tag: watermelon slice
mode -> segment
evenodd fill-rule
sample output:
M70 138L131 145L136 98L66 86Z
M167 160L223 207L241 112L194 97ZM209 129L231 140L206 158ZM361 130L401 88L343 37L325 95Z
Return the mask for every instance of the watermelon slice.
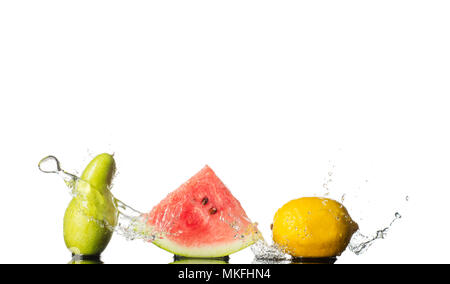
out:
M226 256L243 249L254 243L260 235L255 225L249 219L238 201L216 175L210 167L206 166L203 169L166 197L145 216L147 225L154 231L163 233L161 238L156 238L153 243L163 249L180 256L190 257L205 258Z

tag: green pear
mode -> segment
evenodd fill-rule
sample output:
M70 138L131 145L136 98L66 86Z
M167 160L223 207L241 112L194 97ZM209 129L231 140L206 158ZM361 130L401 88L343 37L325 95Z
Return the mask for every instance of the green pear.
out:
M111 238L118 219L118 213L114 198L110 191L111 184L116 168L113 156L108 154L100 154L93 159L86 167L76 184L74 196L66 210L64 218L64 238L67 248L75 255L100 255L107 246Z

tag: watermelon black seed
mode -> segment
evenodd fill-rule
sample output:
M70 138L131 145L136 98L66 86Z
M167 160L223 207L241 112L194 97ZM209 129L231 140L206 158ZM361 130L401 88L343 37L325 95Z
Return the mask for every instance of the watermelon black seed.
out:
M214 207L213 207L209 209L209 213L212 215L216 213L217 213L217 209Z
M206 205L208 203L208 199L206 196L204 199L203 197L202 204L202 205Z

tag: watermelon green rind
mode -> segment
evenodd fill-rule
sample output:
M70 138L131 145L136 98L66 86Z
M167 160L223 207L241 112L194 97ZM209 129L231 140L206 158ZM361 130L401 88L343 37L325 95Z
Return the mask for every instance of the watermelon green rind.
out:
M187 248L183 246L178 245L166 238L153 240L153 243L160 248L174 254L185 257L196 258L222 257L232 254L248 247L255 243L253 236L248 236L246 240L237 240L232 243L221 245L207 246L192 248Z

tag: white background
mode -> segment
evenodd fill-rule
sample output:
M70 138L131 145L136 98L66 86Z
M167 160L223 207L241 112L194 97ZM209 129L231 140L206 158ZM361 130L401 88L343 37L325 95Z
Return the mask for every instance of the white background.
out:
M142 211L148 211L166 195L208 163L239 200L250 217L259 223L266 238L270 239L269 226L276 210L289 200L304 196L325 194L324 181L331 172L330 196L339 200L345 192L344 203L364 233L371 234L389 224L396 211L403 216L392 228L386 239L377 241L365 254L358 256L346 251L338 263L385 263L448 262L450 139L449 133L450 49L450 3L442 1L239 1L0 1L0 114L1 136L0 148L1 204L0 263L65 263L71 259L62 238L62 218L70 198L60 178L38 172L38 160L49 154L57 155L66 170L80 172L93 156L102 152L114 152L119 171L113 190L115 196ZM114 236L103 256L104 263L168 263L172 256L150 244ZM248 249L231 256L231 262L252 262L252 252Z

